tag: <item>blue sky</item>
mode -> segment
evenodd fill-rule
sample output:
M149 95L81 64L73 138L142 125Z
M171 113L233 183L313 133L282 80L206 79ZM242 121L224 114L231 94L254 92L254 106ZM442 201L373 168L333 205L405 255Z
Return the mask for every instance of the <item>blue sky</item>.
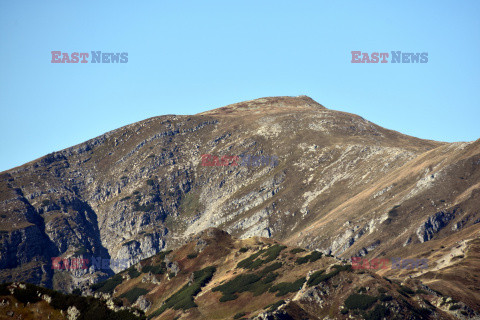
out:
M480 58L480 1L264 1L80 1L18 1L2 0L0 4L0 151L0 171L17 166L51 152L77 144L111 130L149 117L166 114L193 114L237 102L265 96L286 95L307 95L329 108L354 113L387 128L423 138L446 141L470 141L480 138ZM429 61L425 64L351 64L351 52L355 50L366 52L428 52ZM65 52L128 52L128 64L51 64L51 50Z

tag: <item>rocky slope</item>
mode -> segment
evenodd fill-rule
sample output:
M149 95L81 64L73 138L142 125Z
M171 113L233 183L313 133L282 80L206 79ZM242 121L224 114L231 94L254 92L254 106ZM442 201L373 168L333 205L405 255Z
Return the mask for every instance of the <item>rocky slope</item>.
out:
M49 289L26 283L15 282L0 284L0 319L20 319L24 320L37 319L48 319L55 320L59 319L72 320L142 320L146 319L143 312L135 308L123 306L121 301L117 299L103 299L95 298L91 296L83 297L77 294L65 294Z
M366 270L353 270L351 265L345 261L331 256L325 256L319 252L285 246L271 239L256 237L242 240L233 238L221 230L210 228L192 238L190 242L173 252L168 251L142 261L105 282L95 285L95 294L104 298L121 300L123 305L141 308L149 319L353 319L453 319L457 317L474 318L480 315L464 304L433 290L416 280L393 281ZM176 273L170 270L172 263L176 265Z
M295 97L270 97L239 103L191 116L168 115L152 118L120 128L76 146L46 156L16 168L0 173L0 279L7 281L22 280L68 291L121 271L122 267L105 268L98 272L90 268L68 273L52 270L52 257L92 259L96 257L128 260L127 267L168 248L175 248L184 243L189 236L210 227L220 228L239 238L263 236L344 258L353 256L390 257L397 255L415 258L420 251L433 260L437 275L460 262L472 273L478 270L478 263L466 263L475 251L474 240L479 235L480 169L480 142L446 143L419 139L380 127L358 116L328 109L305 96ZM202 166L202 154L218 156L278 156L275 166L257 160L247 166ZM440 249L450 253L459 241L465 241L465 252L471 252L451 261L437 261ZM434 284L455 292L462 291L437 278ZM462 279L458 284L470 281Z
M175 250L163 251L153 257L145 259L108 279L83 290L83 297L76 295L66 295L44 288L18 283L0 285L0 317L11 316L33 319L37 317L53 319L171 319L249 319L255 320L276 319L431 319L479 318L480 314L467 305L428 287L417 280L409 279L401 281L382 277L368 270L359 270L345 261L320 252L285 246L271 239L256 237L245 239L237 239L218 229L210 228L190 238L187 244Z

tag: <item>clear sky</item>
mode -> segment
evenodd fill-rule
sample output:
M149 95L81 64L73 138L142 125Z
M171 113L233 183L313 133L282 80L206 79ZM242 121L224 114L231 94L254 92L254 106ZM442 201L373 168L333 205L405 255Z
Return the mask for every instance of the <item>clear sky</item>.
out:
M193 114L232 103L266 96L285 95L307 95L329 108L357 114L384 127L422 138L446 141L470 141L480 138L480 1L257 1L73 1L35 1L1 0L0 5L0 171L17 166L51 152L66 148L127 124L162 114ZM350 53L355 50L366 52L428 52L428 64L352 64ZM51 64L51 51L74 52L128 52L128 63L120 64Z

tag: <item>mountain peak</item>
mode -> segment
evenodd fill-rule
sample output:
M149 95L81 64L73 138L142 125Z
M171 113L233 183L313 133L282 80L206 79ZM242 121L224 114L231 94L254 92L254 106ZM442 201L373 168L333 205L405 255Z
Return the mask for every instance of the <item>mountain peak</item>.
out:
M284 96L264 97L255 99L232 104L219 108L200 113L200 115L229 115L247 112L253 112L257 113L262 112L280 112L286 109L326 109L325 107L309 97L304 95L298 96Z

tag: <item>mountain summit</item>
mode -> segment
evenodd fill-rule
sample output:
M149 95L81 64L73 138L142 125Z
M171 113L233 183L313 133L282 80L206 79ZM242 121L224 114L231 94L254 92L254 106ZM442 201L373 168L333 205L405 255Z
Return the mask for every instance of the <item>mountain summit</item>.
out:
M223 107L198 114L201 115L238 115L247 112L254 112L265 113L285 111L291 108L298 109L296 110L317 109L326 109L326 108L309 97L302 95L303 96L292 97L288 96L270 97L260 98L243 102L233 104Z

